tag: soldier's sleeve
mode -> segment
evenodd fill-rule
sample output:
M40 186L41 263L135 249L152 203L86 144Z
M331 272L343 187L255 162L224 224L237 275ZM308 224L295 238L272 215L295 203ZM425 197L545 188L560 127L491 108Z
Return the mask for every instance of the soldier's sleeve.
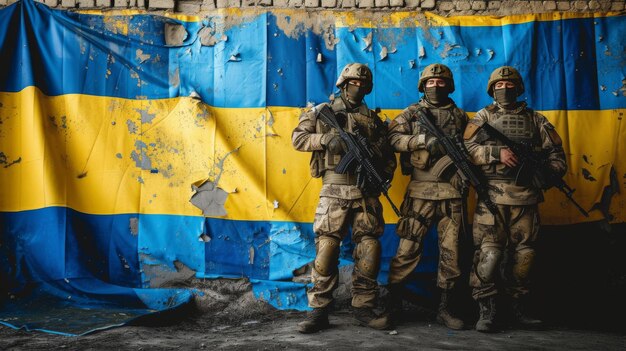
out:
M409 144L416 145L412 139L419 139L419 136L412 134L410 122L411 117L411 113L409 109L405 109L402 113L395 118L390 124L388 133L389 143L395 152L407 152L414 151L409 148ZM424 140L425 136L422 136L422 141L421 146L424 147ZM417 145L419 144L419 140L417 140Z
M295 149L299 151L310 152L312 151L323 150L322 139L324 134L320 133L316 133L316 127L317 117L314 109L302 113L297 126L292 133L292 143Z
M382 123L382 136L383 140L381 152L382 156L385 161L385 169L382 171L387 175L390 180L393 178L394 172L397 166L397 162L395 154L393 149L390 143L389 134L389 128L386 123Z
M479 165L491 164L500 162L500 152L503 146L490 145L486 143L489 139L489 137L485 131L480 127L487 121L487 114L484 109L480 111L468 122L463 135L464 139L465 145L471 157L471 160L474 164Z
M549 122L546 117L538 113L534 113L539 126L542 145L542 149L547 151L548 155L548 161L550 166L560 177L564 176L567 170L567 167L565 155L562 144L562 140L555 129L554 125Z

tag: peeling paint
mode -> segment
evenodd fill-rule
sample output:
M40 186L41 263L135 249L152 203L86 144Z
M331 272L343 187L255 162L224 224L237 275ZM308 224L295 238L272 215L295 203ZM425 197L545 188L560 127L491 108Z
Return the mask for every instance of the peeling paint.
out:
M139 62L140 65L149 59L150 59L151 55L142 53L144 52L142 51L144 50L138 49L136 51L136 57Z
M135 162L136 166L144 170L148 170L152 171L152 162L146 151L147 145L142 141L138 140L134 143L137 150L133 150L131 153L131 157Z
M136 217L131 217L129 220L129 229L131 234L135 236L139 235L138 234L138 218Z
M206 181L197 188L196 185L192 185L192 190L196 192L191 196L190 202L196 207L202 210L204 216L226 216L227 214L224 206L228 196L227 192L216 186L217 182Z
M156 116L156 114L154 114L148 113L148 111L144 109L135 109L135 111L139 113L141 117L141 122L144 123L151 123L152 121Z
M129 131L132 134L136 134L139 128L138 127L135 122L129 119L128 119L126 123Z
M143 262L142 267L146 281L151 288L174 286L184 283L195 276L196 272L180 261L176 260L173 262L174 270L166 265L158 264L148 264L144 262L154 261L152 260L149 255L142 254L140 260Z
M3 152L0 152L0 165L1 165L5 168L7 168L13 165L21 162L21 157L19 157L16 159L12 161L9 161L9 159L7 155Z
M188 36L188 32L184 26L178 23L173 23L167 22L169 23L165 23L164 29L164 33L166 45L171 46L182 46L185 40Z
M382 61L386 59L388 54L388 50L387 47L383 46L379 55L380 57L380 61Z
M362 38L364 42L365 46L362 50L365 51L371 51L372 38L373 34L371 31L367 36Z
M590 171L585 168L582 168L582 174L585 179L591 181L596 181L596 179L591 175Z
M255 252L254 247L250 247L249 250L249 259L248 263L249 265L253 265L254 263Z
M323 61L323 57L321 53L318 53L316 58L316 62L318 63L322 63Z
M612 165L609 174L609 183L604 189L600 201L592 206L590 210L597 210L601 211L606 221L611 221L613 218L609 211L611 206L611 201L614 195L620 193L620 187L618 177L615 169Z

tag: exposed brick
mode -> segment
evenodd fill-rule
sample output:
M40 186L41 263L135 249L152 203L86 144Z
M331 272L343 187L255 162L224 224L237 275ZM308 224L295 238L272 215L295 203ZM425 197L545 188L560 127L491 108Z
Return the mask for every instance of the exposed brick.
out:
M91 8L95 7L95 0L78 0L78 7L81 8Z
M273 1L271 0L259 0L258 3L258 5L263 6L271 6L273 5Z
M467 0L457 0L455 6L458 11L466 11L471 9L471 3Z
M588 7L587 1L575 1L574 4L574 8L578 10L586 10Z
M589 1L589 3L588 5L590 10L596 10L600 9L600 3L597 1Z
M472 1L472 10L484 10L487 8L487 4L486 1L480 1L476 0L478 1Z
M545 10L552 11L556 10L557 6L557 5L556 1L543 1L543 7Z
M305 7L319 7L320 5L320 0L305 0L304 3Z
M114 7L120 8L124 8L128 7L129 3L128 0L114 0Z
M606 11L610 10L611 5L611 1L609 0L600 0L599 2L601 11Z
M136 6L140 8L146 8L146 0L136 0L136 2ZM130 0L131 2L129 5L130 6L134 6L132 5L132 1L135 1L135 0Z
M48 6L50 7L54 7L58 6L58 1L60 0L44 0L43 3Z
M496 10L500 9L501 5L501 1L489 1L488 4L488 9L491 10Z
M450 11L455 9L455 6L453 2L449 1L444 1L446 2L440 2L438 8L439 10L444 11Z
M201 7L201 10L212 10L216 8L215 1L216 0L203 0Z
M289 0L289 7L302 7L304 4L304 0Z
M404 0L390 0L389 3L391 7L403 7L404 5Z
M174 5L174 0L148 0L148 7L154 9L173 9L175 4Z
M0 0L0 6L6 6L7 4L7 0Z
M352 8L356 7L356 0L341 0L340 3L342 8Z
M561 11L565 11L570 10L570 6L569 2L564 2L560 1L558 2L557 3L557 10Z
M188 2L178 1L176 4L176 12L187 13L196 13L200 11L201 7L201 3L197 2Z
M236 7L240 7L241 5L241 1L239 0L216 0L216 4L217 8L223 8Z
M358 0L358 7L361 8L370 8L374 7L374 0Z
M322 0L321 2L321 6L327 8L333 8L337 6L337 0Z
M274 0L273 2L273 6L275 7L282 8L287 8L289 5L289 0Z
M420 1L418 0L406 0L405 3L405 7L408 8L416 8L420 6ZM433 0L433 4L434 4L434 0Z
M103 8L108 8L112 6L112 1L110 0L96 0L96 7Z
M61 6L65 8L75 8L76 6L76 0L62 0L61 2Z
M389 5L389 0L376 0L374 1L375 7L388 7Z
M436 1L434 0L422 0L420 3L420 7L423 9L434 9L436 5Z
M620 11L624 10L625 6L625 2L623 1L614 1L616 2L612 2L611 9L611 11Z

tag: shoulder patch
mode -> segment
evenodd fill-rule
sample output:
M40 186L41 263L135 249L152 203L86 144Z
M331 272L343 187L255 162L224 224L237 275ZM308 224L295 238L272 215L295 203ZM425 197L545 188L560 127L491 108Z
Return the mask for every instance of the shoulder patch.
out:
M548 136L551 140L553 144L558 146L562 145L562 140L555 129L555 127L550 123L548 122L544 124L544 129L545 127Z
M476 124L474 123L468 123L465 129L463 137L465 140L469 140L471 138L476 134L480 127Z

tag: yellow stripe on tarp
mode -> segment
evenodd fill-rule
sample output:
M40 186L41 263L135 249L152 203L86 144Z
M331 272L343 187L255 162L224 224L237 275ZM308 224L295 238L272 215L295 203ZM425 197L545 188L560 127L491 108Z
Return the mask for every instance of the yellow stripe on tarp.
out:
M335 26L340 27L381 28L416 26L424 25L431 26L500 26L514 24L520 24L538 21L556 21L572 19L613 17L623 15L621 12L588 12L584 13L566 12L553 12L500 16L490 15L479 15L444 17L431 12L407 11L382 12L362 10L355 12L328 10L314 11L320 18L335 17ZM208 16L222 16L236 18L235 22L240 22L241 18L253 18L263 14L270 13L279 17L288 16L296 24L299 19L304 23L308 23L312 15L309 11L289 9L221 8L212 10L202 11L205 16L190 15L178 13L163 12L162 16L186 22L200 22ZM108 17L140 15L151 15L155 14L142 10L80 10L78 13ZM229 21L225 20L224 25Z
M189 203L193 183L204 179L219 180L218 186L230 193L226 202L227 218L238 220L264 220L312 222L321 182L309 176L310 153L295 151L291 144L291 132L297 124L301 109L290 107L250 108L211 108L192 98L177 98L157 100L136 100L80 95L45 96L37 88L29 87L18 93L0 93L0 149L7 161L0 170L0 211L21 211L54 206L65 206L90 214L144 213L149 214L201 215L201 211ZM603 191L610 183L610 170L613 165L617 172L621 193L613 195L611 211L615 221L626 222L624 179L626 150L626 130L620 125L624 110L600 111L543 111L548 119L553 122L563 139L569 167L565 180L576 190L575 197L586 210L601 201ZM563 195L552 189L546 193L546 201L541 207L543 224L567 224L586 220L566 200ZM398 206L401 202L409 178L400 175L398 169L390 194ZM143 170L132 157L133 152L140 157L142 149L151 163ZM396 219L386 201L382 199L387 223L394 223ZM401 110L383 110L380 115L393 119ZM602 219L600 211L593 211L590 220Z

